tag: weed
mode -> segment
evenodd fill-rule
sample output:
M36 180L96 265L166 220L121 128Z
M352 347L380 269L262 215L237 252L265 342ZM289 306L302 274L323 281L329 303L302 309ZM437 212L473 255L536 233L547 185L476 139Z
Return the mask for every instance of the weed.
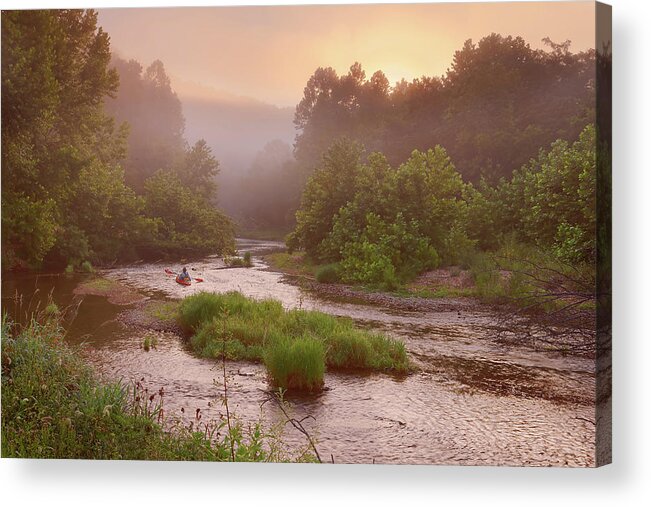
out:
M158 339L156 335L151 333L147 333L144 338L143 340L142 347L145 351L149 352L151 348L156 348L158 344Z

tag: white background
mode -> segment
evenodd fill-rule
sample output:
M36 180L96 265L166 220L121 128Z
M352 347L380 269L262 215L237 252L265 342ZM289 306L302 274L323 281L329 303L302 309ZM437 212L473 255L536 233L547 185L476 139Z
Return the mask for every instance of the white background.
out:
M649 94L651 87L650 1L644 0L610 0L613 6L614 102L613 228L614 276L614 464L598 469L542 469L475 467L339 465L335 466L183 463L164 463L10 460L0 460L0 491L4 505L130 505L135 504L160 505L228 504L295 505L411 505L552 506L651 505L649 429L651 425L648 365L651 361L651 330L649 301L651 250L648 238L651 196L651 166L648 154L651 149ZM212 5L237 2L181 1L26 1L1 2L2 8L55 7L103 7L173 5ZM278 1L254 1L249 4L274 4Z

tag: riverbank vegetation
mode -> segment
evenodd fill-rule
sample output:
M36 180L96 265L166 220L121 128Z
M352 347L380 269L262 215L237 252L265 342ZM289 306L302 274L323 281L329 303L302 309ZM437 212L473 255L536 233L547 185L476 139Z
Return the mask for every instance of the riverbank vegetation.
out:
M150 392L139 383L133 386L116 383L100 383L77 351L69 347L63 339L65 333L58 323L57 312L48 312L24 327L13 326L5 317L2 323L2 457L70 459L188 460L199 461L314 461L313 455L301 449L294 455L289 453L280 440L280 428L265 429L259 422L248 427L233 417L228 421L202 422L198 419L188 424L178 421L164 427L163 391Z
M407 372L410 366L403 343L382 335L355 328L351 319L334 317L320 312L298 309L284 310L280 302L272 299L256 301L236 292L221 294L203 292L184 298L179 307L179 323L186 332L191 335L190 344L199 355L206 357L263 362L267 368L273 385L281 388L313 391L322 388L325 369L340 370L357 369L370 371Z
M188 147L181 135L183 121L179 106L175 114L167 114L158 125L176 129L175 156L167 157L161 137L142 136L137 124L130 132L130 124L113 107L108 115L104 102L123 98L122 91L131 90L134 84L125 79L121 89L119 72L110 65L111 58L108 34L97 26L97 12L90 10L34 10L30 11L3 11L2 17L2 269L53 267L74 269L87 265L175 255L196 255L226 251L233 248L233 228L229 220L213 206L218 164L204 141ZM151 109L166 110L176 99L162 65L157 61L139 78L142 85L139 104L125 104L144 118ZM166 161L141 156L143 152L163 156Z
M253 266L252 257L250 252L245 252L241 257L233 256L234 257L226 256L224 258L224 263L229 267L243 267L247 268Z
M574 144L558 140L507 179L492 185L485 180L476 185L465 183L444 149L438 146L425 152L414 151L409 159L398 167L392 167L382 153L371 153L364 161L362 145L345 139L335 142L325 155L321 166L308 182L297 217L297 227L287 240L290 250L301 250L314 266L313 273L332 282L339 278L345 282L383 290L398 291L421 273L443 266L457 266L472 273L474 294L490 300L510 298L528 305L537 302L550 310L569 303L594 301L596 250L596 148L595 127L588 125ZM291 254L277 263L290 262Z
M512 301L524 308L551 311L564 307L594 307L596 297L597 237L602 260L609 258L606 225L597 232L596 210L597 174L607 184L609 171L607 153L608 132L595 129L595 69L608 87L610 50L571 53L569 41L559 44L545 38L546 49L532 49L522 38L491 34L476 42L468 41L455 54L450 68L443 77L427 77L390 84L380 69L369 78L359 62L342 75L328 67L318 68L307 82L303 99L296 108L295 180L305 179L292 233L286 238L290 253L268 257L272 267L291 274L312 277L323 283L342 282L377 290L433 296L474 295L490 301ZM471 287L411 287L419 275L455 267L472 277ZM607 203L609 189L600 185Z

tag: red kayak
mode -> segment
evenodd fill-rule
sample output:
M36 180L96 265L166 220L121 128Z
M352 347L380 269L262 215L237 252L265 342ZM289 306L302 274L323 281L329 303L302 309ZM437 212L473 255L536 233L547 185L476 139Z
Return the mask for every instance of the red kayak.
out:
M165 272L168 276L169 275L177 277L175 278L176 282L180 284L186 286L190 286L192 281L188 280L184 280L180 278L180 275L178 275L172 271L168 268L165 268ZM202 278L194 278L194 282L200 283L204 281Z
M179 276L176 276L176 282L182 285L186 286L190 286L191 284L192 283L188 280L181 279L179 274Z

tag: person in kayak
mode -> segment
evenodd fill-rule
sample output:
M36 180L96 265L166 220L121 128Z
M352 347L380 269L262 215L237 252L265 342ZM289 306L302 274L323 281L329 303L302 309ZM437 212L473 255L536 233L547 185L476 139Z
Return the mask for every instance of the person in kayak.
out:
M185 281L190 282L191 280L191 278L188 272L186 267L184 267L182 271L179 275L179 279L182 281Z

